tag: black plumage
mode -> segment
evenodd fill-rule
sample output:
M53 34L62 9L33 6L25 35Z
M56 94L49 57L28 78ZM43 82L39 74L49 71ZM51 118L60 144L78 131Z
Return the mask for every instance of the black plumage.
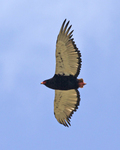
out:
M70 124L70 120L73 113L77 110L80 100L80 95L78 90L76 90L80 87L82 88L85 84L83 80L84 79L77 79L77 77L79 74L81 66L81 54L76 45L73 38L72 37L73 30L70 32L69 32L72 26L72 25L68 27L69 23L69 21L68 21L65 26L66 18L63 23L57 38L56 45L56 67L55 74L52 78L44 81L40 84L43 84L50 88L55 90L54 110L55 118L56 116L57 121L65 126L69 126Z
M78 87L78 81L76 77L71 75L68 76L58 75L55 74L53 78L46 80L44 81L46 81L45 85L50 88L57 90L64 90L77 89Z

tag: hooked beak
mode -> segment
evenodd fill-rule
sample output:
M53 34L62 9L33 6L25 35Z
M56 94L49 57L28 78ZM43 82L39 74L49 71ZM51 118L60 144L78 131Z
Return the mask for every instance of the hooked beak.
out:
M46 83L46 81L43 81L43 82L40 83L43 84L45 85Z

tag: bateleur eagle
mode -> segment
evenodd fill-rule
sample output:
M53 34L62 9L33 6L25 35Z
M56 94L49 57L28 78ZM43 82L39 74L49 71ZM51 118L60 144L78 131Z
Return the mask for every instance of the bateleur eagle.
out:
M50 88L55 90L54 109L54 113L56 118L58 122L68 127L70 124L70 120L73 113L77 110L80 100L80 95L78 90L76 90L80 87L81 88L87 83L84 83L83 79L77 79L77 77L79 74L81 66L81 54L76 45L73 38L72 37L73 29L71 32L70 30L72 26L73 25L68 26L69 24L69 20L66 24L66 19L65 19L62 25L59 33L57 38L56 45L56 66L55 75L51 78L40 83Z

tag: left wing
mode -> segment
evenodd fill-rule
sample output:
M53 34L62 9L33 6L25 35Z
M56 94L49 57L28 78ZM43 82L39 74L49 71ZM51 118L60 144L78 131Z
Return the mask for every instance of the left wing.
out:
M70 25L68 29L68 27L69 21L68 21L65 26L66 19L65 19L60 30L59 34L57 38L56 47L56 69L55 74L65 75L67 76L72 75L77 77L79 74L81 66L81 54L77 47L76 46L75 42L73 40L72 35L73 29L69 34L69 32L71 28L71 27Z
M56 118L59 123L63 124L63 125L68 127L70 125L70 121L71 117L74 112L75 111L77 110L80 100L80 95L78 90L77 89L73 89L71 90L55 90L54 108L54 113Z

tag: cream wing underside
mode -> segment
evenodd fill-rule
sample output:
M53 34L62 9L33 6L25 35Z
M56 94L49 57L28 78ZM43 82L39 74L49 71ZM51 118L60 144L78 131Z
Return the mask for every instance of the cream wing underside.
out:
M65 126L69 126L70 124L70 120L73 113L73 112L77 110L80 100L80 96L79 91L75 89L75 90L73 89L71 90L55 90L54 108L54 113L57 120L57 121Z
M67 29L69 22L69 20L67 23L64 28L64 25L66 21L66 19L63 23L58 36L57 38L56 47L56 69L55 74L65 75L67 76L72 75L77 77L80 71L81 65L81 55L78 49L75 44L75 43L71 37L72 37L72 34L73 30L69 33L71 27L70 25L68 29Z

